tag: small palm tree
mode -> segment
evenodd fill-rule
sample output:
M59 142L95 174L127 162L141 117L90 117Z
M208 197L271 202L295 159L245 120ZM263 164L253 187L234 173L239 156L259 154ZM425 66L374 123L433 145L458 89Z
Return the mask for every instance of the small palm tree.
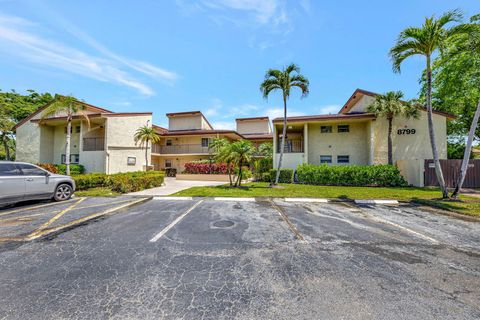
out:
M408 119L409 118L419 118L419 110L411 104L401 100L404 96L401 91L394 92L390 91L383 95L376 96L375 101L367 107L367 111L373 113L377 116L385 117L388 122L388 164L393 165L392 138L392 129L393 119L398 116L403 116Z
M46 118L54 116L58 114L66 114L67 120L66 140L65 149L65 156L66 174L70 176L70 150L71 138L72 124L73 116L78 115L85 119L88 125L90 124L88 116L85 112L86 108L82 103L72 96L55 95L53 102L42 112L41 120L45 120Z
M457 9L444 14L437 19L435 17L425 18L422 27L411 27L407 28L401 32L395 45L390 51L390 55L393 65L394 72L400 72L400 68L403 61L408 58L415 55L420 55L426 57L426 75L427 81L426 104L428 116L428 123L430 138L430 142L435 165L436 175L444 198L448 198L448 192L445 183L436 145L435 136L433 125L432 104L432 71L431 62L432 56L435 52L443 47L448 40L458 36L467 32L469 28L464 25L458 25L454 27L447 27L447 25L453 22L459 22L463 16Z
M287 122L287 101L290 95L290 91L292 87L299 87L302 93L302 97L306 97L309 92L309 82L307 78L300 74L300 68L293 63L282 70L270 69L266 72L264 81L261 83L260 88L264 98L267 99L270 93L274 91L282 90L284 110L283 129L280 150L280 154L276 176L274 185L278 184L283 155L284 151Z
M14 142L12 128L15 124L7 115L5 111L4 113L2 108L0 111L0 142L3 146L5 151L5 160L11 160L11 156L10 152L13 142Z
M273 158L273 144L269 142L267 142L260 144L258 147L258 154L262 156L262 157L269 158L269 159Z
M145 147L145 155L146 171L148 167L148 147L150 142L152 143L150 144L156 143L160 141L160 136L156 133L155 129L147 124L147 125L141 127L136 130L134 137L135 144L140 144L140 147Z
M246 140L239 140L231 144L230 148L231 154L234 160L234 162L238 168L238 175L236 183L235 181L235 186L241 186L242 172L243 166L249 164L253 159L255 153L255 149L253 145L250 141Z
M227 139L223 138L215 138L209 146L209 149L213 150L214 154L214 160L218 163L225 163L227 166L227 171L229 178L229 183L231 187L233 184L232 173L231 169L234 161L233 154L231 148L231 143Z

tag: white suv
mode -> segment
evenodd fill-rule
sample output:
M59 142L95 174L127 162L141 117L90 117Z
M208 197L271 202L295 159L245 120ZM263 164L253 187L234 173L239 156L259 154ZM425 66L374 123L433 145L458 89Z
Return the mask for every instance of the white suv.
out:
M62 201L70 199L75 190L75 182L71 177L52 173L32 164L20 162L6 161L0 161L0 205L15 203L22 201L42 199L53 199L56 201Z

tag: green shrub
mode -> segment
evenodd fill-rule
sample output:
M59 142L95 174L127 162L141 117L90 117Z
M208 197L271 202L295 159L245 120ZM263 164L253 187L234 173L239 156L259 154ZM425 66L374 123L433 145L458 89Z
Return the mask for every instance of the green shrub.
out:
M73 176L76 184L77 190L84 190L99 187L109 187L112 191L122 193L133 192L155 187L158 187L162 185L164 180L164 173L159 171L147 171L149 172L140 171L138 172L119 173L110 175L100 173L82 174Z
M279 181L277 182L282 183L293 183L294 175L294 170L292 169L280 169ZM276 169L272 169L269 171L270 175L270 182L274 182L276 178L276 174L277 170Z
M108 175L101 173L93 173L89 174L84 174L72 176L75 181L77 190L85 190L87 189L106 186L106 179Z
M255 161L254 166L254 176L256 181L260 181L270 182L270 181L269 177L268 180L266 181L264 179L265 173L268 173L268 177L269 176L269 172L273 167L273 159L271 158L260 158Z
M70 174L72 175L83 174L85 173L85 169L83 165L75 164L71 164L70 167ZM57 168L59 174L61 174L65 175L66 173L66 165L64 164L55 165L56 169Z
M303 184L318 185L351 186L374 186L391 187L406 186L407 183L396 166L389 165L383 165L361 166L356 165L340 166L336 166L322 165L318 166L309 164L302 164L297 169L298 182Z
M164 173L157 171L149 171L147 172L139 172L123 173L115 174L107 176L106 181L106 185L113 191L121 193L134 192L142 190L161 186L164 181Z

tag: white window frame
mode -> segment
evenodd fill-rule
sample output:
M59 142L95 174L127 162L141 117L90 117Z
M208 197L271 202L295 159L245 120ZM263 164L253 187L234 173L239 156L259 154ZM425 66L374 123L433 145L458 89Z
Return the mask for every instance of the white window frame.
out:
M333 131L333 126L329 125L324 125L320 126L320 131L321 133L332 133ZM323 132L323 128L327 128L328 131ZM329 130L328 129L329 127Z
M337 164L349 164L350 162L350 160L349 155L337 155ZM346 162L344 161L340 161L340 157L346 157L347 161Z
M332 164L333 160L332 155L320 155L320 164ZM328 162L323 161L322 158L323 157L329 157L330 159L330 161Z
M165 168L172 168L172 160L170 159L165 159Z

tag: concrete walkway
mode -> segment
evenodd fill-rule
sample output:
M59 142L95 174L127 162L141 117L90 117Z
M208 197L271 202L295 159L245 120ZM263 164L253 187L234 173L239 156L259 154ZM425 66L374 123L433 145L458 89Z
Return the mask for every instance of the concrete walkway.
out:
M177 180L171 177L165 177L165 185L161 187L153 188L144 190L137 192L130 193L127 195L144 196L161 196L170 195L175 193L192 187L201 186L214 186L223 185L229 182L205 181L197 181L181 180Z

